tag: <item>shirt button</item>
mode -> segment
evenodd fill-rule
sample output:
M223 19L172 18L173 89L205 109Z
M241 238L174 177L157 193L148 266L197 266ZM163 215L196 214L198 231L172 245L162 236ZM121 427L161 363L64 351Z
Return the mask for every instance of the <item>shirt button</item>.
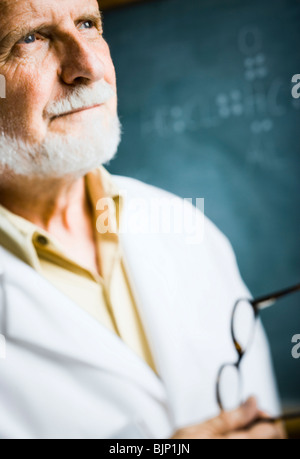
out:
M43 246L47 246L48 244L48 240L45 236L41 235L39 235L36 237L36 241L39 245Z

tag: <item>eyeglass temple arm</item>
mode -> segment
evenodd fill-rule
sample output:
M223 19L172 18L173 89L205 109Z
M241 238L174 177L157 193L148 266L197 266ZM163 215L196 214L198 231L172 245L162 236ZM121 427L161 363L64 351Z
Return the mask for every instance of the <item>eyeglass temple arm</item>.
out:
M300 291L300 284L297 285L292 287L278 292L271 295L265 296L251 301L251 304L257 308L258 309L262 309L267 308L273 305L279 299L290 294Z
M300 412L296 413L288 414L273 418L259 418L256 422L255 420L254 425L257 423L268 423L285 422L294 421L299 419L300 421Z

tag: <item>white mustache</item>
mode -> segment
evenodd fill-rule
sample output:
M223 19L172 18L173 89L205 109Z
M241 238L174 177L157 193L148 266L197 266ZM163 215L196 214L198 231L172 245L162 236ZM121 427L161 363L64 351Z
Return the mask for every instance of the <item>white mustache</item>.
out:
M116 95L115 90L106 81L102 80L97 86L92 89L86 86L81 86L74 89L72 93L63 99L57 101L50 104L49 105L44 112L46 117L52 118L60 116L73 111L82 109L106 103Z

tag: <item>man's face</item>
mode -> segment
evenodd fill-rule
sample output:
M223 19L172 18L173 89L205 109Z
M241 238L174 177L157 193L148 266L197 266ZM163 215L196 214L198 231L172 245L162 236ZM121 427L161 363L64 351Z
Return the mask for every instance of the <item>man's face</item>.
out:
M116 136L117 101L115 72L108 46L103 37L102 23L99 11L97 0L0 0L0 73L6 78L6 99L0 100L0 129L4 134L36 145L49 140L66 136L97 143L97 131L103 138L105 127L108 134L114 119L115 125L114 131ZM92 108L86 108L98 104Z

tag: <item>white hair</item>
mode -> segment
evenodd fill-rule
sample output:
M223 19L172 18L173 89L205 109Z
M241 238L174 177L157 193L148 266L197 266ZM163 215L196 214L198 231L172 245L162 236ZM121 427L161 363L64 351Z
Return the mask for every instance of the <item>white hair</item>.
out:
M109 116L104 106L103 112L99 112L99 117L93 121L87 120L80 137L73 134L48 134L41 143L30 143L15 136L11 137L2 132L0 136L0 172L7 169L15 174L32 178L37 177L60 178L67 176L81 177L102 164L106 164L113 159L117 151L121 138L121 126L118 116ZM61 100L54 102L46 108L45 113L48 118L56 117L74 110L105 103L115 95L114 91L106 82L101 81L96 88L78 87L68 96Z
M61 115L75 110L89 107L106 103L115 96L115 92L111 86L104 80L101 80L95 87L91 88L84 86L79 86L74 89L73 92L68 95L62 99L51 103L45 110L44 113L46 117L51 118L56 117Z

